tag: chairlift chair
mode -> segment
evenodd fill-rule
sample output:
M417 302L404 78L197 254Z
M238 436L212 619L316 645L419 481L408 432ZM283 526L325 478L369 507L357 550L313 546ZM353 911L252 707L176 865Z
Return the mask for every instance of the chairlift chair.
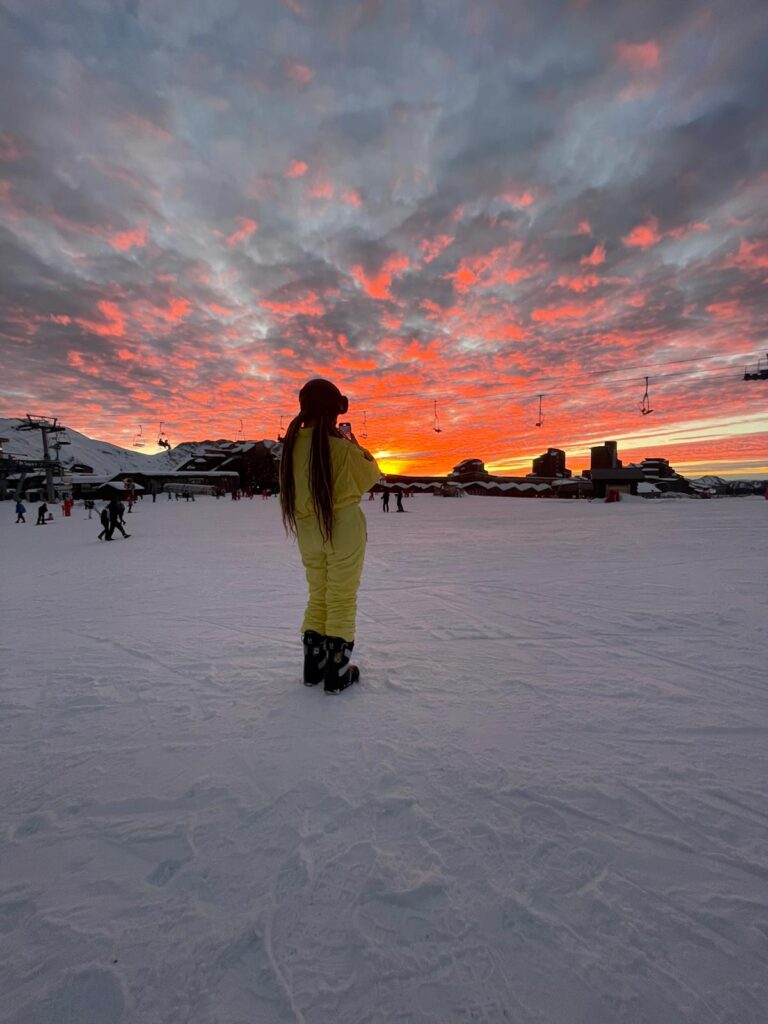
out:
M536 427L543 427L543 411L542 413L543 394L538 394L538 415L537 420L535 424Z
M650 406L649 389L649 377L645 376L645 391L640 406L640 411L643 416L650 414L654 411Z

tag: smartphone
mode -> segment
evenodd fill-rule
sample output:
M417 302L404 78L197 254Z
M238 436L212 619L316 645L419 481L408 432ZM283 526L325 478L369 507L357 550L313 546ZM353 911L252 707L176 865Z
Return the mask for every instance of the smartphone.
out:
M350 422L338 422L338 429L344 436L348 437L352 437L352 426Z

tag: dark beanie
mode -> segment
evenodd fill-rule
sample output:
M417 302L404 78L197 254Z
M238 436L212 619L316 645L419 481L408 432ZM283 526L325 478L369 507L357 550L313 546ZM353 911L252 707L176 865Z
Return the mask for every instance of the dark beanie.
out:
M301 411L306 415L328 415L333 416L346 413L348 408L348 400L331 381L325 379L317 378L306 383L299 392L299 399Z

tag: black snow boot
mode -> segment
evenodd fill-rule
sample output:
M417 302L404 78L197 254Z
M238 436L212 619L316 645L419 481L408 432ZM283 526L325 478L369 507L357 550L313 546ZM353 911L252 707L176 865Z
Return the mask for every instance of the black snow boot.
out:
M324 685L325 693L332 694L339 693L358 681L360 677L358 666L350 664L350 657L355 643L347 641L340 637L330 637L326 639L327 661L325 668L325 681Z
M304 652L304 661L303 680L305 686L315 686L324 681L327 656L325 645L326 639L323 635L308 629L302 636Z

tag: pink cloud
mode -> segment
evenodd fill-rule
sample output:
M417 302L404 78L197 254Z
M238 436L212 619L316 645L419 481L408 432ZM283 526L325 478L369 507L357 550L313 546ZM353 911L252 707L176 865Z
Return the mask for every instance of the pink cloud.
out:
M311 185L308 193L311 198L324 199L332 199L334 195L334 187L332 183L326 180L316 179Z
M409 268L410 263L406 256L395 253L385 262L378 274L369 277L361 266L354 266L351 272L354 277L370 297L380 300L391 300L390 288L393 277Z
M297 62L289 61L285 67L286 74L289 79L298 85L305 86L314 79L314 73L310 67Z
M660 48L658 43L652 39L643 43L636 44L621 42L616 45L616 54L619 61L635 73L645 73L657 70L660 65Z
M258 229L258 223L254 220L244 217L238 217L237 222L240 227L226 238L226 246L233 247L251 236Z
M586 317L596 307L600 305L600 303L589 304L584 302L583 304L567 304L559 307L545 308L538 308L533 310L531 317L534 321L541 322L555 322L564 319L574 319Z
M113 302L105 300L98 300L97 307L103 318L103 322L80 319L76 321L83 327L97 335L105 337L123 337L125 333L125 316L117 305Z
M658 221L656 217L651 217L645 222L636 226L622 240L624 244L628 247L644 249L649 248L657 244L663 237L658 230Z
M299 160L292 160L286 172L286 176L290 178L297 178L303 176L308 171L308 166L306 162Z
M135 113L131 113L119 122L119 127L126 131L130 135L141 135L154 141L164 143L168 143L173 141L173 135L150 119L146 118Z
M521 193L516 193L508 192L501 195L500 198L512 206L527 207L533 204L535 200L533 195L528 190Z
M597 244L593 249L591 253L585 256L580 259L580 265L585 266L599 266L605 262L606 256L605 246L601 244Z
M126 252L135 247L142 247L146 245L147 237L147 227L141 227L136 229L131 229L113 234L108 240L109 244L115 249L122 252Z
M420 244L421 249L424 255L424 262L428 263L435 259L446 247L453 243L454 237L447 235L439 235L431 239L423 239Z
M0 161L5 162L16 162L22 159L23 153L20 145L16 139L10 133L4 132L0 132Z

